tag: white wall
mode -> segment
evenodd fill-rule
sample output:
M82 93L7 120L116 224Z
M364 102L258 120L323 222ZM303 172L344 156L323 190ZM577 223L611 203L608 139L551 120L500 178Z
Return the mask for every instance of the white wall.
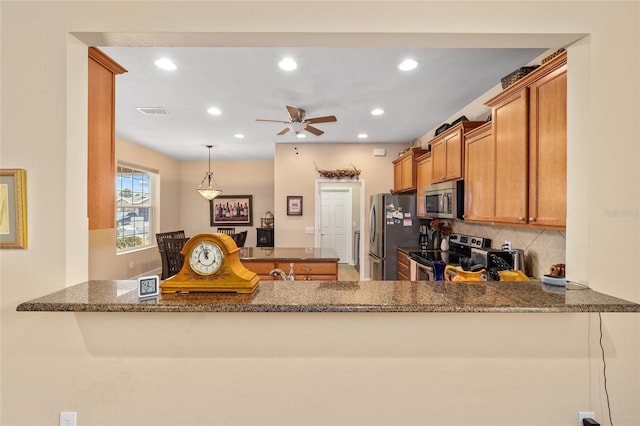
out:
M76 410L81 425L224 424L304 424L575 425L578 410L594 410L601 421L606 417L595 314L434 314L430 315L360 314L170 314L16 313L19 303L87 278L88 238L83 199L87 171L82 160L86 147L86 49L67 32L77 32L81 41L96 36L91 31L111 32L94 37L107 45L134 35L141 45L151 39L142 32L180 32L184 38L202 40L196 32L209 32L208 40L238 44L300 43L336 44L479 45L494 37L477 35L502 33L500 44L527 41L528 34L591 33L569 52L569 222L567 230L567 263L580 264L582 279L598 290L640 302L640 283L627 273L640 259L638 209L640 204L639 131L635 124L639 115L639 11L637 2L401 2L388 1L366 2L22 2L2 1L0 20L2 94L0 166L26 168L29 249L0 252L2 425L56 425L59 410ZM603 314L609 391L615 425L640 425L639 323L637 314ZM612 204L605 209L601 202L604 193ZM281 35L285 30L309 34Z

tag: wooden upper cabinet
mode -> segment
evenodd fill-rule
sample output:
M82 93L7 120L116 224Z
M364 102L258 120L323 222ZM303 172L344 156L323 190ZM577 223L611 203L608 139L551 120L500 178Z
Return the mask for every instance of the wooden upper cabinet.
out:
M492 123L487 123L467 133L465 140L465 203L464 220L488 222L493 221L495 210L495 152L492 134Z
M114 228L115 224L115 76L127 71L98 49L90 47L88 53L88 157L88 217L90 230Z
M567 196L566 185L567 175L566 171L567 157L566 139L567 113L566 103L567 83L566 65L536 81L530 87L529 154L529 221L531 225L566 227L566 200Z
M432 183L433 167L431 153L428 153L421 156L416 159L416 204L417 208L416 215L423 218L426 214L426 208L424 196L424 189Z
M567 71L566 53L553 59L487 102L492 108L495 157L495 222L526 225L551 229L563 229L566 225L566 159L567 128L566 121Z
M433 175L432 179L433 183L461 179L463 176L464 152L463 151L465 134L469 131L486 123L482 121L464 121L449 129L440 135L430 141L431 147L433 166Z
M528 117L528 101L527 90L523 89L493 107L493 132L495 144L495 222L526 224L528 209Z
M394 167L394 192L414 192L416 189L416 158L428 151L414 148L401 155L393 161Z

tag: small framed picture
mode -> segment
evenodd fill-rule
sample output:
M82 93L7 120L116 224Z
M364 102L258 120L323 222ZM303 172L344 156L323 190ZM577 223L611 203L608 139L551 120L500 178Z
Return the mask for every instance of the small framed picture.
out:
M303 216L303 196L287 196L287 216Z
M159 282L160 280L158 276L147 276L145 277L139 277L137 280L138 297L141 298L159 295Z

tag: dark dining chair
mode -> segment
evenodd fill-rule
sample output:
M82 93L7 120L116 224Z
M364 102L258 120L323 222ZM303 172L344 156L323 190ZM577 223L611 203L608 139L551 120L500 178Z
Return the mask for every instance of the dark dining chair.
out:
M165 272L164 267L162 275L166 279L178 273L183 265L184 257L181 253L182 250L189 238L166 238L164 241L164 250L167 261L167 268Z
M169 269L168 261L165 249L165 242L167 239L180 238L185 238L185 230L179 230L177 231L173 231L160 233L156 233L156 241L161 259L162 268L161 279L169 278L167 274Z
M247 230L237 233L231 235L235 242L237 247L244 247L247 235Z
M235 234L235 228L233 227L218 227L216 231L218 233L226 234L227 235L231 235Z

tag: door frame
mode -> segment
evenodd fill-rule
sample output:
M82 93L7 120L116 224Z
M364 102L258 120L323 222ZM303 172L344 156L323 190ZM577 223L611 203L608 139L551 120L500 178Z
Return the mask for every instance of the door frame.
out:
M362 255L365 253L364 246L367 235L363 235L365 228L365 211L367 206L365 204L365 183L364 179L342 180L337 181L334 179L315 179L314 202L315 207L314 218L314 247L320 247L320 238L321 198L321 188L322 184L330 184L339 187L342 185L359 185L360 193L359 199L360 203L359 214L358 213L361 235L359 245L359 262L360 268L359 272L361 281L364 280L364 276L365 268L364 263L365 257ZM351 228L351 233L354 231Z
M322 204L321 200L322 193L327 192L347 194L349 199L349 204L344 212L349 214L342 218L342 220L346 220L345 226L346 233L345 238L349 238L346 243L348 253L344 253L345 263L351 266L354 263L353 250L353 186L346 187L330 185L320 185L320 204ZM317 232L319 245L322 241L321 222L322 210L320 209L318 216L318 223Z

